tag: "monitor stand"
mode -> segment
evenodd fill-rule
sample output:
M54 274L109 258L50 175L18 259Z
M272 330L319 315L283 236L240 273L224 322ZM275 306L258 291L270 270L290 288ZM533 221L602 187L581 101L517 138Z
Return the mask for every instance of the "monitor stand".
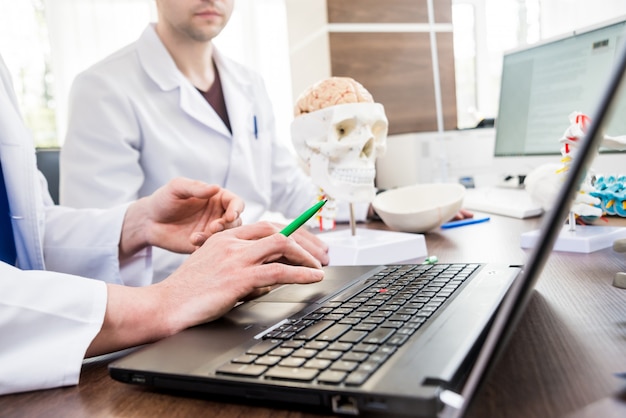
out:
M420 234L408 233L380 230L357 228L353 230L347 229L320 233L316 235L329 245L329 265L373 265L398 263L418 259L427 255L427 250L424 235Z

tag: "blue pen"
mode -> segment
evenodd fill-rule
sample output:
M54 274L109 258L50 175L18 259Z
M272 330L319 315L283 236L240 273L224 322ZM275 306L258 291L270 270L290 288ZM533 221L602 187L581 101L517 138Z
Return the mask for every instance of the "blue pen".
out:
M254 135L255 139L258 139L258 131L257 118L255 114L253 117L253 125Z
M488 217L485 217L481 218L469 218L460 220L452 221L449 222L442 225L441 226L442 229L448 229L467 225L485 222L490 220L490 218Z

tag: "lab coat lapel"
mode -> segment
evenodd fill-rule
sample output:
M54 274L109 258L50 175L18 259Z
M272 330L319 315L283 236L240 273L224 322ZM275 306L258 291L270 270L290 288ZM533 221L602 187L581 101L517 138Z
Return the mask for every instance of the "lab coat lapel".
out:
M233 141L229 164L229 169L225 186L234 191L242 188L246 190L248 194L252 193L251 173L255 168L253 150L249 142L255 140L255 98L253 88L249 79L243 75L239 65L223 56L216 50L214 56L220 75L223 88L225 101L231 125Z
M188 80L184 79L181 83L180 90L180 107L184 112L204 125L208 128L217 132L220 134L230 138L231 134L227 127L219 116L206 100Z
M255 107L256 101L253 88L249 79L242 75L239 66L235 63L223 57L215 50L215 58L222 84L225 101L231 125L232 133L235 141L248 141L254 134L254 127Z
M142 66L151 79L165 92L172 92L178 88L180 96L179 101L180 107L187 115L220 134L227 137L231 135L228 129L219 116L196 89L178 69L173 59L159 38L154 28L154 24L150 24L146 29L137 42L137 49Z
M42 242L43 236L44 210L41 189L37 175L36 166L35 151L30 134L23 124L19 114L8 72L0 55L0 152L13 224L18 258L18 267L25 269L44 269Z

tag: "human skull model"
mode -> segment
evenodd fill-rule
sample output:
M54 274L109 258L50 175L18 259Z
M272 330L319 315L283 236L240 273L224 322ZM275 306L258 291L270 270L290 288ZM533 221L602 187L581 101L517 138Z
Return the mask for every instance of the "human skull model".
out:
M295 149L315 184L320 187L327 197L351 202L371 202L375 195L375 159L385 152L388 122L382 105L374 102L372 97L363 86L351 78L341 77L333 77L322 81L311 87L300 96L295 107L296 116L291 126L292 138Z

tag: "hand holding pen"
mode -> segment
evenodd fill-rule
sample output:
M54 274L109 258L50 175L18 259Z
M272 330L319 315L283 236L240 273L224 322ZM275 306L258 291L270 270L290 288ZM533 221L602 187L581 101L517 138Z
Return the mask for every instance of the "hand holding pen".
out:
M290 236L301 246L308 251L324 265L328 265L329 261L328 249L328 245L314 234L304 229L298 229L303 225L317 213L326 202L326 200L322 200L307 210L291 223L282 229L281 234L286 236Z

